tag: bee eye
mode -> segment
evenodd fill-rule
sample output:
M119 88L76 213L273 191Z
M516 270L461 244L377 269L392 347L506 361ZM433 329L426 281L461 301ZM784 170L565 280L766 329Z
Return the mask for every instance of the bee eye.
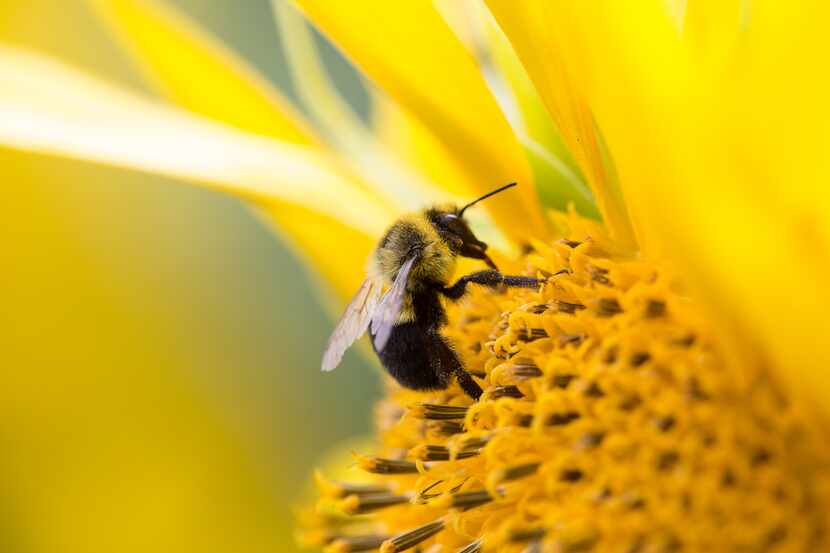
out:
M451 213L447 213L440 217L440 224L445 228L453 232L457 233L463 229L464 225L460 218L456 215Z

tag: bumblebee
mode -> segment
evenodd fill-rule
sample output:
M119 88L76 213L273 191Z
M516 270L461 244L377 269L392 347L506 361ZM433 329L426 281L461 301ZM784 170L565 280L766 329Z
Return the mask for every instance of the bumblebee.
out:
M350 302L329 339L322 361L323 371L331 371L339 364L346 349L369 329L374 350L387 371L404 387L417 390L445 389L455 377L465 392L476 400L482 395L482 389L464 368L448 339L441 334L441 329L448 322L441 298L455 301L463 297L469 283L492 287L508 286L534 288L543 281L532 277L503 275L486 253L488 245L477 239L463 217L465 211L477 203L517 184L510 183L480 197L459 209L455 206L432 206L420 212L402 217L385 232L369 260L366 278ZM450 285L458 256L482 260L490 269L466 275Z

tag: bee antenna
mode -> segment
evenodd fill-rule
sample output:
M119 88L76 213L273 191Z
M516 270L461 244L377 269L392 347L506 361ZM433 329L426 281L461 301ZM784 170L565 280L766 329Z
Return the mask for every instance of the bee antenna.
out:
M463 217L464 211L470 207L483 200L501 192L517 185L517 182L512 182L487 193L480 197L467 204L461 208L458 214L459 217Z

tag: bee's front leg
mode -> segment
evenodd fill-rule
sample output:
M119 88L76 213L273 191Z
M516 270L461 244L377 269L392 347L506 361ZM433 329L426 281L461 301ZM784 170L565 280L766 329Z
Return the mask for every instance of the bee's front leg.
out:
M492 270L488 270L469 274L462 277L455 283L452 286L440 288L440 292L447 297L454 300L461 298L465 293L468 284L477 284L492 287L496 287L502 285L517 287L533 288L538 286L544 282L544 280L531 277L502 275L499 271Z

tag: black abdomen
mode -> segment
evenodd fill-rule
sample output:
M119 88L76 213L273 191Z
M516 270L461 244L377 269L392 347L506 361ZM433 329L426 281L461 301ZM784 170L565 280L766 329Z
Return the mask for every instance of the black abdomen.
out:
M377 352L382 364L391 375L404 387L418 390L443 389L447 387L452 377L460 366L458 359L443 337L435 330L424 327L413 322L394 325L389 339L382 352Z

